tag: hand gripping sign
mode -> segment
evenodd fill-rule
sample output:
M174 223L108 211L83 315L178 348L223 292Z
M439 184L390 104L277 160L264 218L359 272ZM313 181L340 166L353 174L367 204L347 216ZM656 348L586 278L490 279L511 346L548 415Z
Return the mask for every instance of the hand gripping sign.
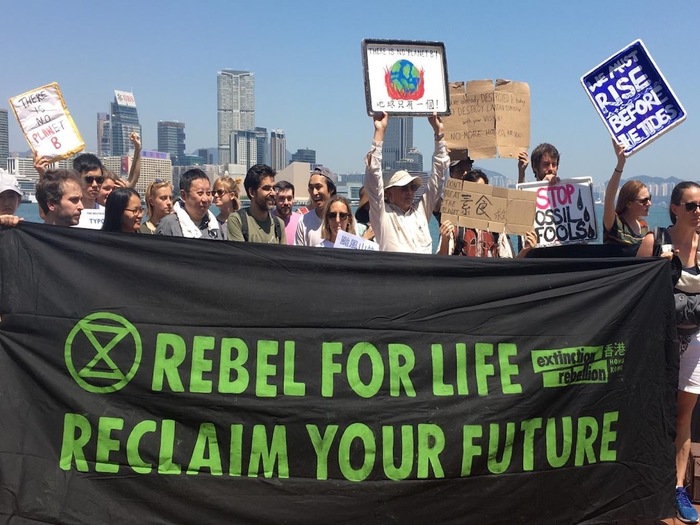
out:
M56 160L64 159L69 157L85 148L85 144L68 110L57 83L54 82L13 97L9 101L19 124L32 150L40 157L46 157Z
M686 112L641 40L636 40L584 75L581 79L584 88L595 108L614 139L625 146L625 155L629 156L685 120Z

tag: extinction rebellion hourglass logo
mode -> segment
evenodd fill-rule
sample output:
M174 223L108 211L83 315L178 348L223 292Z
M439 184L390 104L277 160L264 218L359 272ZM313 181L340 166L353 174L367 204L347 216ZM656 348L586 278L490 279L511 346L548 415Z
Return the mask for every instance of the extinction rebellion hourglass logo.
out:
M79 386L88 392L97 393L108 393L117 391L124 387L135 375L141 362L142 350L141 338L134 325L119 315L103 312L98 312L85 317L76 324L67 337L64 350L65 363L71 375Z

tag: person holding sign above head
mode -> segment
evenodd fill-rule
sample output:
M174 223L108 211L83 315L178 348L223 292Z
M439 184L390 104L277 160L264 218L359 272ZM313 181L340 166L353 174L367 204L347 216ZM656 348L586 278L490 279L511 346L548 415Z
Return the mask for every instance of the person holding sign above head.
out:
M421 183L420 177L410 175L406 170L400 170L392 174L382 174L382 147L389 118L388 113L380 112L373 115L374 129L372 147L366 158L365 186L370 204L370 220L380 251L392 251L432 254L432 240L428 225L431 214L440 196L450 162L444 139L442 119L436 114L428 118L435 135L435 148L433 156L433 166L427 189L418 203L414 203L415 194Z
M102 231L130 233L139 233L143 212L140 195L134 190L130 188L119 188L111 192L107 200L105 210L105 219L102 227Z
M625 183L620 190L616 205L614 204L617 191L626 160L624 145L618 143L613 139L613 144L617 159L617 163L606 189L603 218L604 234L604 243L632 246L637 251L645 236L651 235L647 224L643 217L647 217L651 204L651 196L646 186L640 181L630 180Z
M46 172L36 187L36 197L42 212L45 224L70 227L75 226L79 223L83 206L82 202L83 190L79 174L74 170L51 170Z
M531 155L532 169L535 175L537 181L546 181L551 184L555 184L559 182L558 173L558 168L560 159L560 155L556 147L548 143L542 143L533 150ZM525 183L525 171L529 163L527 153L521 152L518 158L518 183Z
M22 219L14 215L21 202L22 194L16 178L0 168L0 227L15 227Z
M354 218L349 203L346 198L335 194L328 202L325 206L322 219L322 230L323 241L317 246L333 248L339 231L344 231L349 233L355 235L355 229Z

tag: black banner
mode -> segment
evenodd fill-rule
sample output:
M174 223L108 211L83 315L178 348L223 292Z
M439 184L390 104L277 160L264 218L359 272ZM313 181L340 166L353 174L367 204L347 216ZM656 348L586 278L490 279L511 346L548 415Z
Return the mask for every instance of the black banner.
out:
M677 357L669 265L665 261L628 258L499 260L316 249L116 234L26 224L0 233L0 520L21 523L198 523L602 523L624 518L673 515L675 402Z

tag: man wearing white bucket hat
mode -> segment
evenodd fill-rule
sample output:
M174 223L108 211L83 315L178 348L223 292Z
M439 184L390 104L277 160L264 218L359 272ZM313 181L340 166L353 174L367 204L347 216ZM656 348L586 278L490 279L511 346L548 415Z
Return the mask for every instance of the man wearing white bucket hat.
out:
M22 193L16 178L12 175L1 169L0 170L0 226L9 227L16 226L22 219L14 215L21 201Z
M381 251L390 251L432 254L432 240L429 229L430 215L440 195L450 161L446 148L441 118L435 115L428 118L435 134L435 147L432 172L426 191L418 202L414 203L415 194L422 183L421 178L401 169L384 177L382 171L382 146L389 116L385 113L378 113L373 116L375 128L372 147L366 158L365 188L368 195L370 206L370 222L375 233L375 239Z

